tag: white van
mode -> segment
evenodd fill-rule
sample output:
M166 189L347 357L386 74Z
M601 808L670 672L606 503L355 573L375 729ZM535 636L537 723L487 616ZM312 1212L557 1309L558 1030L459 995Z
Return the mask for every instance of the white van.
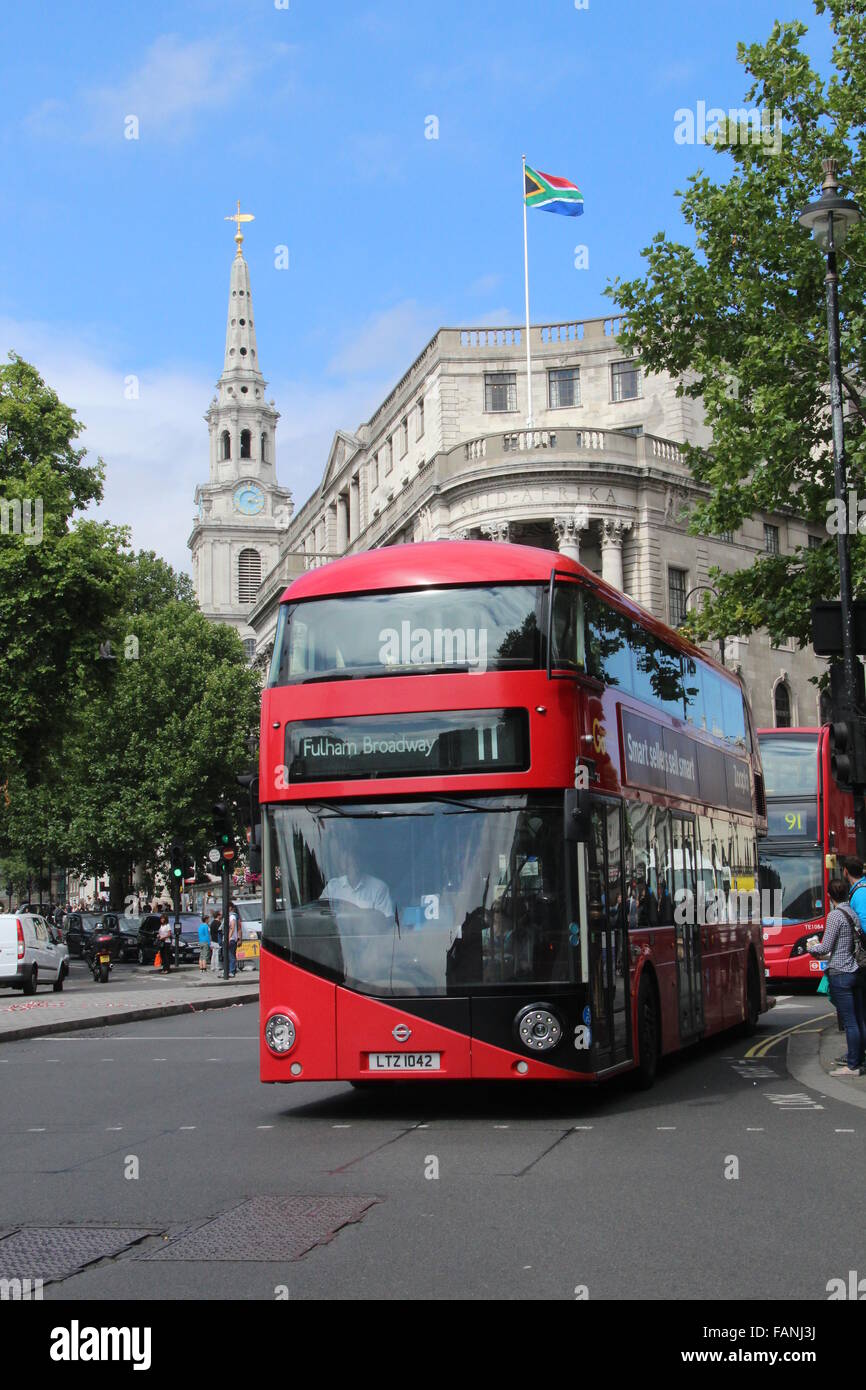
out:
M66 947L54 943L44 918L36 914L20 913L0 914L0 986L22 989L25 994L35 994L39 982L52 983L55 992L61 991L69 969Z

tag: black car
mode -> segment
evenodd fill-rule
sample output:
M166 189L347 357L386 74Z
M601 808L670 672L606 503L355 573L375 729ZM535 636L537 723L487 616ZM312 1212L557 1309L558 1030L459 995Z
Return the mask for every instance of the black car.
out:
M137 920L137 938L136 947L137 959L140 965L148 965L153 963L158 949L157 940L160 924L160 913L150 913ZM198 960L198 950L197 929L199 919L192 914L181 914L181 934L179 952L179 963L186 964ZM172 928L172 949L171 964L175 962L174 914L169 914L169 923ZM191 935L193 919L195 924L195 936Z
M137 921L111 912L97 914L69 913L64 921L65 937L70 955L80 957L87 954L94 933L108 939L108 949L112 962L124 962L135 958L138 947Z

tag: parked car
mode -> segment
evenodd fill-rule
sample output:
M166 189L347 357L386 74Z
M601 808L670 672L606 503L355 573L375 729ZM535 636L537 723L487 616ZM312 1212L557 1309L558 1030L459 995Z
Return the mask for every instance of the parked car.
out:
M65 947L59 946L52 938L48 924L42 916L35 914L17 913L0 914L0 987L21 988L25 994L35 995L39 982L52 983L55 992L61 992L69 971L68 953Z
M160 923L160 913L151 913L137 919L137 935L136 957L140 965L153 964L157 951L157 939ZM183 964L198 960L199 952L197 932L200 919L196 914L181 914L181 936L179 950L179 961ZM174 934L174 915L169 913L169 921ZM174 963L174 935L172 941L172 963ZM127 923L135 923L136 919L126 919Z
M254 938L260 940L262 933L262 899L257 899L239 900L237 904L241 920L243 939L249 940Z
M98 931L101 935L110 934L111 938L109 949L112 961L122 962L136 957L138 945L137 919L131 919L111 912L99 913L69 913L64 922L65 937L71 956L82 957L87 954L94 931Z

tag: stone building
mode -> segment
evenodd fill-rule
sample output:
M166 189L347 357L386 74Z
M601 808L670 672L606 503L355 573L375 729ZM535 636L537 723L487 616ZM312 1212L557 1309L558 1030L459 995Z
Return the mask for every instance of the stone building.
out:
M262 663L272 648L279 597L292 578L306 568L353 551L418 540L471 537L538 545L573 556L674 627L700 597L712 566L736 570L765 551L812 544L808 527L791 512L756 516L734 533L709 537L689 536L683 518L700 491L682 461L682 442L708 443L699 402L677 396L673 379L648 374L618 346L619 318L611 317L531 327L532 427L527 426L526 344L521 328L440 328L366 424L335 434L319 487L281 530L279 555L245 616ZM772 647L765 632L725 643L725 660L745 678L758 725L812 723L818 718L818 693L810 680L822 666L809 651Z
M277 484L275 468L275 430L279 416L273 401L264 399L267 385L259 366L249 271L242 249L239 215L236 237L237 249L231 268L224 364L217 391L205 415L210 435L210 479L195 489L196 516L189 541L195 590L200 608L209 619L236 627L251 658L255 652L255 632L248 620L249 610L265 576L278 564L292 510L291 492Z

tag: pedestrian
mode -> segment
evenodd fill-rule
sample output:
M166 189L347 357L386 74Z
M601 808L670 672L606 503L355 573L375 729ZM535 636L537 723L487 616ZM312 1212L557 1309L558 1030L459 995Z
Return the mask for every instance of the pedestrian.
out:
M198 931L198 937L200 949L199 966L200 972L205 972L210 962L211 946L210 926L203 911Z
M211 968L214 974L218 974L220 969L221 961L220 939L221 933L220 927L221 919L221 914L217 909L213 915L210 928L211 944Z
M830 1000L843 1019L847 1045L846 1057L837 1058L829 1074L834 1077L861 1076L866 1054L866 1014L855 953L855 934L859 928L859 921L854 910L847 901L848 885L844 879L834 878L828 883L828 894L833 907L827 916L825 929L821 941L815 935L807 940L807 950L818 959L826 959Z
M157 937L158 948L161 959L162 972L168 974L171 967L171 939L172 935L167 914L163 912L161 916Z
M239 910L235 901L231 900L229 910L228 926L229 976L234 977L237 972L237 948L242 936L241 922Z

